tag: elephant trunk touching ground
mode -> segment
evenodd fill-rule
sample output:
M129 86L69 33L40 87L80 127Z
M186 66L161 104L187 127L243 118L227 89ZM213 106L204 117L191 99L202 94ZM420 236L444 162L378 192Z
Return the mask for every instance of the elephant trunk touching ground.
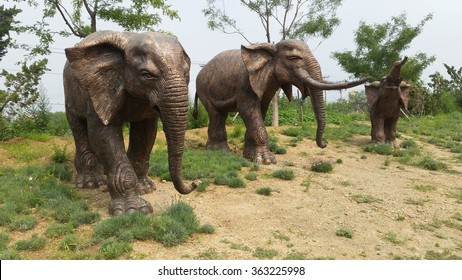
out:
M182 157L184 150L185 130L186 132L187 123L188 99L186 83L177 77L174 77L167 87L167 91L164 98L162 106L160 108L162 121L164 125L164 129L166 137L168 149L168 156L169 172L175 188L180 194L188 194L194 190L197 186L194 182L187 186L182 182Z

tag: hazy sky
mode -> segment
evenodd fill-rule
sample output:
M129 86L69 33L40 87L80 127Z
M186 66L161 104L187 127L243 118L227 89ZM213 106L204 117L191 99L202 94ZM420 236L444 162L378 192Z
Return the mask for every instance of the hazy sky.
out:
M336 13L341 20L341 24L336 30L331 37L320 43L320 39L311 39L306 42L312 49L321 66L324 76L333 81L349 79L348 74L342 71L339 65L330 56L333 51L354 50L355 46L353 38L354 31L358 28L360 20L368 24L389 22L391 17L406 13L410 24L414 26L420 22L427 14L432 13L434 18L426 24L422 34L413 41L411 47L403 54L411 56L420 51L437 57L436 61L424 72L423 79L428 79L428 75L438 71L447 76L443 63L455 66L457 68L462 67L462 55L458 52L462 51L462 32L460 26L462 11L462 0L443 0L439 1L429 0L344 0L342 5ZM240 35L225 35L219 31L212 31L207 28L206 21L201 11L206 7L206 0L170 0L173 9L177 9L182 21L175 21L165 20L160 29L171 31L177 36L189 55L192 61L190 91L190 98L195 94L195 78L201 65L223 50L239 48L241 44L248 44ZM56 38L49 61L50 72L45 74L42 82L51 103L53 111L64 111L64 98L61 72L65 62L64 49L73 45L78 42L79 38ZM236 0L225 0L221 2L228 14L237 20L241 29L252 42L262 42L266 40L261 23ZM14 63L18 55L24 55L24 51L10 52L2 62L1 68L10 70L19 68ZM25 8L19 20L26 22L35 15ZM336 100L341 94L337 91L331 91L327 93L328 100ZM101 24L99 29L116 29L117 27ZM272 36L275 41L281 39L276 32ZM54 24L63 25L61 19L57 18Z

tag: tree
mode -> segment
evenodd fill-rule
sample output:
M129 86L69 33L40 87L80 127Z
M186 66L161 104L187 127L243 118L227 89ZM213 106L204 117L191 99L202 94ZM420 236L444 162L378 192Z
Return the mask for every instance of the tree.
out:
M278 32L279 40L288 39L305 39L309 37L318 37L324 39L330 37L335 29L340 23L340 19L336 17L336 10L342 4L342 0L240 0L240 3L256 15L262 26L265 33L266 41L270 43L274 42L272 35L273 28ZM252 42L239 27L236 20L226 13L225 9L216 7L216 0L208 0L207 8L203 10L203 14L208 18L208 27L212 30L219 30L227 34L238 34L244 38L249 44ZM278 93L273 99L273 115L272 126L278 126Z
M0 113L2 117L5 112L9 115L15 115L18 108L23 108L30 105L36 101L39 95L39 91L38 86L42 76L47 69L47 59L42 56L50 54L49 45L52 41L52 36L50 32L47 28L48 25L43 21L36 22L31 25L24 25L13 19L23 11L15 7L6 9L2 6L0 9L1 14L0 31L1 38L2 54L1 58L7 53L8 49L22 49L27 51L26 55L21 58L16 64L20 66L20 71L9 71L5 69L1 69L0 76L4 79L3 88L0 89ZM20 38L20 35L25 33L32 34L37 38L37 45L31 45L18 42L15 38ZM27 1L27 5L36 5L34 1ZM12 33L16 34L14 39ZM16 2L26 2L17 0Z
M405 13L401 15L391 18L391 22L387 22L383 24L375 24L369 25L364 22L360 22L359 28L355 31L355 41L358 48L354 51L333 52L332 57L337 60L341 67L348 73L357 78L367 76L371 77L374 80L379 80L387 74L394 62L402 59L404 51L408 49L413 40L421 33L425 24L432 19L432 14L427 15L417 26L410 26L407 22L407 17ZM420 80L423 70L436 60L434 56L429 56L424 53L418 53L413 56L409 56L408 62L402 67L401 74L406 81L418 83Z
M462 109L462 67L457 70L454 66L450 66L446 64L444 64L445 67L451 79L451 80L448 81L448 88L451 93L455 96L456 101L459 108Z
M61 35L73 35L82 38L93 32L97 31L97 27L98 19L115 23L127 31L153 30L154 26L158 25L162 20L161 15L154 10L160 10L161 14L167 16L171 19L180 19L176 10L172 10L169 5L166 4L164 0L134 0L130 1L118 0L77 0L67 2L68 7L60 0L45 0L46 9L44 13L46 17L53 17L57 12L61 17L70 31L62 31ZM88 21L85 20L84 14L88 15Z
M21 12L21 10L16 8L17 7L7 8L5 9L4 5L1 5L0 8L0 60L1 62L3 56L7 53L7 49L11 42L10 31L15 24L18 22L14 20L14 17Z

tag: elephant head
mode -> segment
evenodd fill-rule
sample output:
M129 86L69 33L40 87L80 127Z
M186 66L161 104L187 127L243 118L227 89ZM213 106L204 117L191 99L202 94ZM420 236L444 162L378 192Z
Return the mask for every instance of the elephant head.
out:
M399 106L407 110L409 98L410 85L402 80L400 73L401 72L401 68L406 62L408 58L404 57L402 61L396 61L387 76L384 77L380 82L376 81L370 84L365 86L365 90L367 98L368 105L370 109L382 98L388 97L389 100L394 100L399 102ZM391 104L388 105L391 107Z
M264 43L241 47L242 58L248 70L250 83L253 90L261 99L268 89L282 88L287 97L292 100L292 86L296 86L302 92L302 98L310 97L317 122L316 142L319 147L323 148L327 146L322 139L326 121L326 117L324 103L323 90L329 90L344 89L356 86L365 83L368 79L366 78L351 82L344 82L334 83L323 80L320 65L308 47L302 40L284 40L276 44Z
M107 125L118 119L125 104L134 98L148 104L153 111L145 113L152 115L159 114L163 123L167 141L169 169L173 183L178 192L186 194L195 189L196 185L184 186L181 177L182 156L184 148L184 141L187 122L189 73L190 67L190 59L176 38L167 34L152 32L140 33L103 31L91 34L74 47L65 50L74 77L80 86L89 96L89 103L103 124ZM133 112L133 115L144 114L139 112Z

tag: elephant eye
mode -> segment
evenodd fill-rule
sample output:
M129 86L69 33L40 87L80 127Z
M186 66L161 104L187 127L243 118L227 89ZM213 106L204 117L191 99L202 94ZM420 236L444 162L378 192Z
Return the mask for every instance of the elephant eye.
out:
M293 55L292 56L288 56L287 59L291 61L295 61L302 60L302 57L301 56Z
M142 73L141 74L144 79L149 80L155 80L156 78L157 77L148 71L144 70L140 72Z

